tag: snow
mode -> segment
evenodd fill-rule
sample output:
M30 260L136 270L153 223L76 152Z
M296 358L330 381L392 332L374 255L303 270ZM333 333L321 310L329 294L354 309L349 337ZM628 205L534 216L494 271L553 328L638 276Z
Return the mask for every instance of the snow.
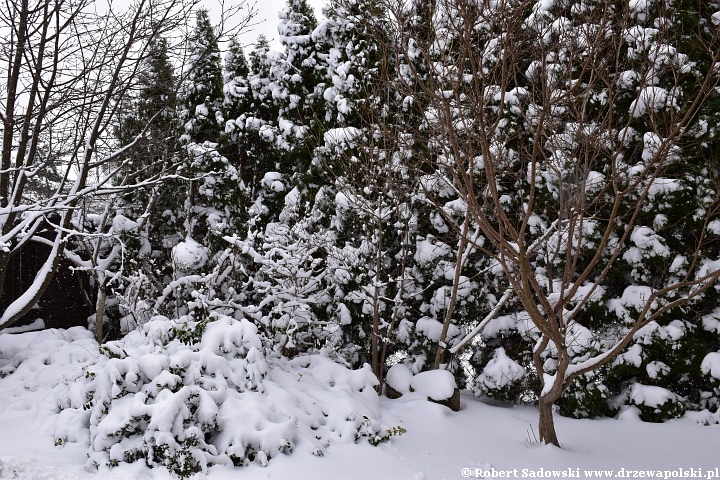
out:
M631 103L629 110L633 117L637 118L642 116L649 112L654 112L667 107L678 108L677 100L672 93L661 87L649 86L641 90L636 100Z
M45 321L42 319L37 319L29 324L15 327L9 327L2 330L3 333L10 334L22 333L34 331L41 330L45 329Z
M681 182L675 179L662 178L658 178L653 181L648 190L648 193L651 198L653 198L658 195L666 195L673 192L680 190L682 186Z
M267 188L276 192L281 192L285 191L286 187L282 181L282 174L278 172L267 172L263 177L260 183Z
M702 328L710 332L715 332L720 334L720 308L717 308L710 313L702 317Z
M635 366L637 369L642 364L643 354L642 356L643 351L642 346L638 344L634 344L629 350L624 353L619 355L616 360L616 363L626 363Z
M184 241L176 245L172 250L172 255L173 261L178 268L185 270L196 270L202 267L208 260L208 249L191 238L187 237Z
M419 264L424 266L438 259L446 256L451 253L451 248L446 244L429 235L426 239L420 239L417 241L416 252L414 258Z
M344 128L338 128L330 129L324 133L324 140L327 146L334 146L347 145L352 148L355 144L355 140L361 136L363 132L359 129L354 127L346 127Z
M588 194L592 194L597 192L603 188L606 184L606 180L605 176L601 173L596 171L588 171L585 187Z
M629 10L632 17L636 17L640 21L645 21L648 12L651 4L652 4L652 0L629 0Z
M301 195L299 190L296 186L285 196L284 201L286 206L293 207L297 206Z
M655 379L667 375L671 369L668 365L663 362L657 361L652 361L646 366L646 370L650 378Z
M634 338L637 342L646 345L651 345L653 341L653 336L657 336L658 338L672 342L675 342L684 336L687 328L684 323L678 320L672 320L668 326L660 326L657 322L653 321L650 322L635 333Z
M493 389L502 388L509 385L525 376L525 369L520 365L506 355L504 348L498 347L495 351L492 358L484 368L482 372L475 382L481 385Z
M413 372L404 364L399 363L392 366L388 371L386 377L386 384L398 392L403 394L409 392L413 376Z
M418 333L426 337L432 342L436 342L440 341L440 335L442 334L442 330L443 324L437 320L433 318L429 317L421 317L414 326Z
M649 470L674 472L681 468L714 473L717 463L715 448L719 426L704 426L688 417L660 424L640 422L637 407L627 407L616 419L578 420L556 416L555 423L563 449L538 445L530 427L536 432L537 410L531 406L490 406L463 392L459 413L423 399L419 391L447 393L451 384L448 372L438 371L412 376L407 367L392 367L395 385L410 378L418 392L392 400L381 396L368 411L381 414L384 425L404 428L405 432L376 447L366 442L333 442L320 457L312 454L315 444L310 436L299 436L292 454L276 456L263 467L260 460L245 467L217 466L189 478L212 480L229 478L248 479L420 479L463 478L463 468L484 470L530 472L579 471L579 478L589 477L583 471ZM0 335L0 426L7 434L0 437L0 478L27 480L87 480L176 479L163 468L149 469L143 462L123 463L112 469L86 470L88 437L79 424L80 418L57 413L57 405L78 392L73 386L84 376L84 368L98 360L97 345L85 329L71 329ZM282 416L295 414L297 421L308 414L314 418L319 404L325 405L326 423L333 424L346 403L337 393L357 387L356 383L339 383L338 367L322 361L311 363L295 361L293 368L277 372L267 393L274 398L276 422L263 424L262 418L273 413L273 406L238 398L225 415L224 421L263 427L280 434L292 427ZM631 394L642 404L661 404L669 397L661 387L638 386ZM326 390L320 386L334 380L336 390ZM302 401L297 392L316 393ZM715 419L715 414L706 411L703 418ZM201 417L213 414L204 409ZM716 365L720 360L707 361Z
M416 329L418 333L426 337L433 342L438 342L440 339L443 327L443 323L431 317L421 317L416 323ZM448 329L447 338L453 338L459 335L460 331L458 327L451 324Z
M112 225L112 232L116 233L135 230L138 226L137 222L133 221L122 215L118 214L113 218Z
M677 396L669 390L661 387L644 385L637 383L632 386L630 397L631 402L637 405L643 405L654 408L661 406L669 401L674 400Z
M640 77L636 71L632 70L627 70L617 74L617 81L618 85L622 88L630 88L634 84L638 82Z
M654 232L651 228L642 226L640 227L635 227L631 236L631 241L635 246L628 249L623 255L623 259L632 264L640 264L648 257L654 256L667 257L670 255L670 249L664 243L662 238Z
M709 375L717 379L720 379L720 352L711 352L706 355L701 364L701 370L705 375Z
M430 370L418 374L413 377L410 383L410 387L411 391L422 397L426 397L435 400L445 400L453 396L456 386L453 374L446 370Z
M647 286L631 285L624 290L621 299L610 299L609 306L610 308L615 310L618 316L622 318L625 312L624 307L634 308L637 312L641 311L649 300L653 293L653 289ZM656 304L653 301L653 306Z
M203 103L201 104L196 106L195 113L196 116L201 116L206 117L209 115L209 111L207 106Z

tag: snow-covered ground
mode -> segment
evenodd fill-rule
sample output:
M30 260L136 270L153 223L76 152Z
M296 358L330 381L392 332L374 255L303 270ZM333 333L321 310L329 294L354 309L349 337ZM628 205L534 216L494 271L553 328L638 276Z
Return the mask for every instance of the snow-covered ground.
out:
M720 426L704 426L688 418L661 424L640 422L632 410L623 411L619 419L579 420L557 417L556 424L563 449L538 445L535 438L537 411L531 407L501 407L484 404L470 395L462 395L462 410L456 413L442 406L418 399L381 399L382 420L387 426L404 428L406 432L375 448L366 441L331 444L321 457L311 455L302 437L296 439L295 453L274 457L265 468L253 463L244 468L212 467L205 473L190 478L225 479L445 479L477 478L631 478L634 473L639 477L680 478L716 478L720 473L718 449ZM120 465L112 470L86 471L88 447L80 425L67 425L68 418L55 413L65 391L82 373L82 367L97 356L97 345L87 336L77 335L68 344L66 332L49 332L0 336L0 400L0 479L175 479L165 469L149 469L141 462ZM80 439L56 445L59 431L67 440Z

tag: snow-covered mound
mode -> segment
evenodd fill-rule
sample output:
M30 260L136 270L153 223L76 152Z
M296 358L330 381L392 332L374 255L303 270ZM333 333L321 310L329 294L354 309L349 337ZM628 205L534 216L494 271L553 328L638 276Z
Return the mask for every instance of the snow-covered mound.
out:
M408 366L399 363L392 366L388 371L386 378L386 393L389 398L396 398L401 396L406 400L413 398L432 401L440 403L455 411L460 410L459 392L453 374L446 370L432 370L419 373L415 375Z
M110 466L142 460L150 466L164 466L182 477L206 470L210 465L243 466L254 461L261 465L280 454L290 454L297 448L320 457L332 442L356 442L365 436L373 445L389 439L388 428L380 422L379 399L373 388L378 382L368 367L353 371L321 355L302 355L291 359L268 353L256 326L248 321L213 313L200 323L183 318L178 322L159 316L119 341L107 344L97 362L86 369L86 381L73 385L73 406L62 413L69 421L83 415L90 432L90 466Z
M69 405L68 387L83 376L82 366L94 361L99 355L97 346L92 333L81 327L74 327L67 330L46 330L16 334L0 334L0 377L2 384L0 391L0 412L36 410L40 421L44 421L49 416L53 416L64 407ZM13 392L5 398L2 394L6 392Z

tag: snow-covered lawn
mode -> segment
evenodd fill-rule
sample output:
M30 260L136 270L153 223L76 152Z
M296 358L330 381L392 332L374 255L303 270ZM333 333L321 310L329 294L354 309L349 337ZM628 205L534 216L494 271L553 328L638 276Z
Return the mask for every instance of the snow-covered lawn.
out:
M486 473L496 474L496 478L562 478L563 474L576 478L590 478L591 471L612 472L607 478L619 478L618 473L632 474L641 469L661 478L714 478L720 467L720 425L704 426L688 418L661 424L642 423L631 409L623 412L619 419L579 420L557 417L556 422L563 449L537 445L532 429L536 431L537 413L533 407L503 407L487 405L466 394L462 398L462 410L456 413L440 405L417 399L380 400L381 421L389 427L401 426L406 432L374 448L364 437L358 442L336 442L329 445L321 457L312 455L311 442L301 435L295 439L294 453L273 457L266 468L254 463L242 468L216 466L191 478L226 479L443 479L479 478ZM176 479L162 468L150 469L141 462L120 465L114 469L86 470L88 443L82 426L69 424L73 417L56 414L71 385L82 375L82 367L97 357L97 345L77 328L70 334L66 331L51 331L0 336L0 442L0 479ZM56 446L59 435L68 440Z

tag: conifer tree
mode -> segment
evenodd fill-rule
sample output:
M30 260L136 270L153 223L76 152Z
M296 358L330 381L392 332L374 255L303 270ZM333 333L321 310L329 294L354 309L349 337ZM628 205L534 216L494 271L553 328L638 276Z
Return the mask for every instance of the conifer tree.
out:
M237 77L246 78L250 72L248 62L241 43L235 36L230 41L230 43L224 61L224 78L226 83Z
M141 182L162 172L173 173L178 163L179 154L176 83L173 67L170 61L167 39L159 38L150 44L146 57L141 65L137 90L127 103L128 113L122 117L114 132L120 145L125 145L139 136L136 147L129 154L128 166L119 175L118 182ZM157 188L155 194L151 199L152 188L137 190L123 196L123 212L126 217L136 219L145 213L149 202L152 221L145 222L147 230L143 235L144 251L161 250L164 244L173 243L169 239L178 233L180 219L177 215L171 197L164 193L182 188L180 183L169 180Z
M180 93L181 117L184 122L185 134L184 141L201 144L207 141L217 143L223 123L222 111L223 91L223 80L220 53L216 34L210 20L208 11L200 8L196 13L196 26L187 46L189 54L187 67L189 74L183 85Z
M416 326L421 317L426 318L425 326L438 321L429 317L440 313L438 308L431 313L422 303L425 280L416 265L418 224L423 215L418 209L418 173L413 152L413 139L405 135L405 122L410 114L410 103L404 102L389 80L399 63L383 51L382 41L371 33L385 31L386 11L377 2L332 2L325 11L326 19L314 33L323 61L326 109L316 111L316 117L326 125L316 160L336 191L336 213L337 245L331 256L342 291L336 306L347 344L355 346L358 361L370 363L382 387L388 358L396 353L405 357L416 373L432 365L428 344L438 341L427 339ZM378 136L378 132L393 131L392 135Z
M138 136L137 145L129 154L128 165L118 176L117 182L121 184L144 181L162 173L168 177L172 177L180 166L181 150L179 139L180 133L177 109L177 80L170 58L167 39L160 37L150 44L145 58L142 63L137 88L126 104L128 113L122 117L114 132L120 145L127 144ZM129 248L122 288L117 289L118 295L128 297L137 294L138 300L124 303L145 303L139 296L151 298L162 289L164 284L172 275L171 262L171 249L181 238L183 218L177 199L184 197L185 183L174 178L166 178L162 183L149 185L145 188L123 195L118 212L137 223L141 231L131 231L124 234L129 237L125 242ZM137 317L139 312L120 312L110 311L111 315ZM110 325L117 333L118 325ZM136 323L142 319L132 318Z
M322 108L317 90L321 88L319 84L318 59L314 41L311 35L318 25L312 7L304 0L288 0L286 7L279 14L280 21L278 28L280 42L285 50L284 70L281 74L278 93L279 111L278 123L282 137L283 161L284 165L282 169L288 175L298 177L296 181L300 181L302 176L306 176L310 163L313 138L316 128L313 121L313 111L317 108Z
M229 227L232 221L238 176L236 168L224 157L217 150L225 124L223 109L224 102L222 69L218 41L207 10L199 9L196 13L196 26L188 44L188 77L184 82L180 93L181 119L184 124L184 133L181 137L182 142L186 145L182 172L189 180L189 189L185 209L186 214L185 235L196 239L207 245L213 231L221 231Z
M226 121L220 140L218 150L230 163L237 170L238 180L234 188L233 200L237 206L235 217L231 220L237 230L243 230L248 218L247 212L249 199L251 198L247 173L250 168L249 162L250 138L246 133L244 120L252 105L249 82L250 68L242 46L237 38L232 38L224 62L224 99L223 110Z
M251 217L256 216L264 221L278 217L283 205L281 195L286 189L285 181L279 181L283 176L278 143L282 143L282 136L278 128L279 108L277 97L281 88L279 82L282 77L284 58L282 54L271 50L269 42L265 35L260 35L254 49L249 55L251 73L246 88L235 89L234 94L238 96L247 108L235 121L236 128L241 129L245 138L246 166L243 172L243 180L249 191L251 205L248 211Z
M167 162L175 156L177 147L176 80L169 56L167 38L158 38L150 44L145 58L142 63L136 90L126 103L127 114L123 115L114 133L120 145L126 145L140 135L139 145L133 149L128 167L122 174L132 175L137 179L148 178L167 166Z

